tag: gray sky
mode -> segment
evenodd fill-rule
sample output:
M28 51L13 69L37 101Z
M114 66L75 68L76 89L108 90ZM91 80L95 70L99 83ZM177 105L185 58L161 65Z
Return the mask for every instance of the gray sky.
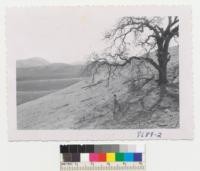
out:
M110 29L116 22L118 18L122 16L115 11L110 13L106 10L102 11L102 8L81 8L74 8L54 7L48 8L43 7L41 8L12 8L8 9L7 14L7 39L8 55L13 58L18 59L25 59L33 57L41 57L51 62L56 62L75 63L85 61L89 53L93 51L99 51L105 47L105 43L103 39L103 35L105 31Z

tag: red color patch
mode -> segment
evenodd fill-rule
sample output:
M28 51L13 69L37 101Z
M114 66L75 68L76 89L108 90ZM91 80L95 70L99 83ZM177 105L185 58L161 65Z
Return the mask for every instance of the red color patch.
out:
M101 162L105 162L106 160L106 153L99 153L98 156L98 161Z

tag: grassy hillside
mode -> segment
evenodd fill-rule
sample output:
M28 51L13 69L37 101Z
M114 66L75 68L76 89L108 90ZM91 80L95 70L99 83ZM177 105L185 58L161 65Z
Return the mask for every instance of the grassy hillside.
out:
M91 83L91 79L85 79L64 89L18 106L17 110L18 128L21 129L131 129L154 128L179 128L179 103L177 94L179 90L179 83L178 78L173 78L178 67L178 47L170 48L170 51L172 58L168 66L168 75L169 83L167 86L167 91L161 102L153 110L150 108L160 100L160 90L155 79L150 79L145 85L143 80L141 83L142 87L133 87L134 74L130 66L123 69L123 74L119 74L115 78L110 80L110 84L108 88L107 85L106 77L101 75L97 76L94 83ZM116 94L121 108L117 113L117 119L114 119L113 114L113 95ZM156 77L157 77L156 71L155 73Z
M34 100L46 95L55 92L53 91L17 91L17 105L19 105L25 103L29 101Z
M67 79L58 79L40 80L34 80L18 81L17 84L17 105L33 100L54 92L61 89L65 88L80 81L82 79L80 78L71 78Z
M22 61L18 61L18 67L21 66L25 66L23 67L17 68L17 105L33 100L54 92L61 89L65 88L71 85L76 83L81 80L80 75L81 77L81 71L83 67L80 65L71 65L59 63L55 63L51 64L47 63L42 59L37 59L37 61L34 57L34 59L24 60ZM37 67L27 67L29 66L33 66L35 65Z

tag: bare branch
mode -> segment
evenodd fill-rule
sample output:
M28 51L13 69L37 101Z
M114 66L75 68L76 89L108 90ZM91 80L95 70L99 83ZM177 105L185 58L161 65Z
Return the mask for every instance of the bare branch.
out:
M145 64L149 64L158 71L160 82L167 83L167 64L171 58L168 51L171 39L179 36L179 26L178 24L179 20L177 16L172 17L172 16L165 18L166 24L161 17L156 16L151 18L143 17L125 17L121 18L114 28L110 32L106 32L104 38L111 42L111 47L107 48L100 58L99 57L92 60L89 67L94 70L95 73L97 73L99 68L103 67L107 68L108 80L118 68L123 67L129 64L132 64L132 61L140 61ZM140 47L142 50L143 56L137 55L138 51L135 47ZM151 55L153 51L157 51L156 56L157 60L153 59ZM135 54L133 50L137 51Z

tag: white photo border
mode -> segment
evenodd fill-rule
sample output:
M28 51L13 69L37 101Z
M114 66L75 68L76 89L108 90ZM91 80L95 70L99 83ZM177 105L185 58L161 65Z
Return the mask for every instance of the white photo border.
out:
M144 140L167 139L175 140L178 139L192 139L194 126L193 119L193 94L192 75L193 77L192 68L192 12L190 6L94 6L86 7L88 6L66 7L67 8L114 8L120 11L124 10L129 11L131 15L144 16L178 16L180 20L179 28L180 32L179 39L179 86L180 106L179 110L180 120L180 127L173 129L115 129L76 130L18 130L17 127L16 88L16 63L15 59L7 59L8 79L8 136L10 141L35 140L41 141L42 140L46 141L51 140L66 140L70 141L79 140L103 140L107 141L114 140ZM28 7L31 8L39 8L37 7Z

